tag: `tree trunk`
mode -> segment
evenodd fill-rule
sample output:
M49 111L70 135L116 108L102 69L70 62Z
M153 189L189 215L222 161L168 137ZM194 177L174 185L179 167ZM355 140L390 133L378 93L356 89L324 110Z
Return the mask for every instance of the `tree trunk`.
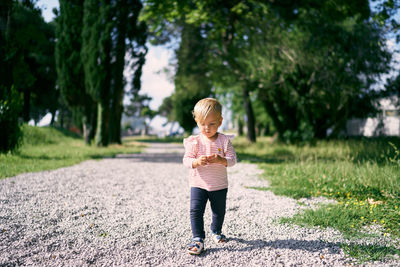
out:
M102 81L99 89L100 91L100 98L98 103L98 107L96 137L96 145L106 147L109 143L109 133L110 111L110 99L112 74L111 61L112 39L111 30L106 27L106 28L102 34L103 34L102 46L103 48L101 52L104 57L104 61L102 62L102 66L98 66L101 68L101 74L105 76L102 77ZM111 12L112 11L108 10L105 16L105 21L110 24L111 21ZM109 0L104 2L107 5L111 5Z
M100 146L104 146L104 147L108 145L108 138L109 122L109 118L110 112L109 103L108 99L104 100L103 98L102 101L98 103L97 125L96 134L96 145L100 147Z
M90 114L90 122L89 122L91 126L90 130L88 134L88 137L90 141L90 144L95 138L96 133L97 119L97 106L94 102L91 107L91 111L92 111Z
M110 110L110 94L109 90L110 82L110 71L109 64L106 64L106 68L108 71L105 78L104 83L101 89L102 91L102 95L100 100L98 104L97 112L97 118L96 141L96 145L99 146L104 146L104 147L108 146L109 140L109 132ZM109 63L109 56L107 56L106 62ZM106 52L109 53L109 50Z
M56 111L52 111L51 114L52 118L51 119L50 126L54 126L55 122Z
M22 118L23 116L23 121L27 123L28 121L29 123L30 115L30 99L31 91L29 90L24 90L23 96L24 96L23 108L22 113L23 111Z
M126 0L120 0L119 3L120 6L118 11L119 13L118 15L119 19L117 27L118 37L117 35L116 54L115 70L114 79L114 92L112 102L111 112L110 131L110 143L116 143L121 144L121 120L123 109L124 83L123 70L124 72L125 61L126 43L125 41L127 33L127 20L128 12Z
M87 116L83 116L82 119L83 133L85 144L90 145L92 140L91 136L93 135L92 132L94 131L91 123L89 118Z
M244 134L243 126L243 122L242 118L238 118L238 134L239 136L243 136Z
M268 123L265 125L264 132L263 136L266 136L271 135L270 129L270 125Z
M256 142L255 120L254 113L251 101L249 94L249 92L247 85L242 88L243 103L247 118L246 124L247 122L247 139L252 143Z
M64 107L61 107L59 117L60 128L64 129Z

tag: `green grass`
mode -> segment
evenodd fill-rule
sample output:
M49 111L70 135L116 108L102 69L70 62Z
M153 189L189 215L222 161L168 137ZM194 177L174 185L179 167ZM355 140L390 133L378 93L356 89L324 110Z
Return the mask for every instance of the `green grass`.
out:
M239 159L252 162L257 162L264 171L263 177L270 181L270 187L256 189L273 191L276 195L285 195L296 199L322 196L337 200L338 204L323 205L315 210L307 210L296 215L292 218L283 218L282 222L289 222L304 226L310 226L331 227L339 230L348 238L359 238L363 235L361 230L366 226L374 225L382 229L382 235L399 240L400 232L400 138L382 138L370 139L366 138L346 140L320 141L313 145L297 146L275 142L270 138L260 138L256 144L249 144L244 138L235 138L234 143ZM381 258L389 254L400 254L398 249L374 249L368 246L356 246L352 245L345 249L351 256L355 255L362 260Z
M400 250L392 246L367 245L363 245L351 243L352 244L346 244L342 246L343 249L346 254L352 257L360 260L360 262L376 261L387 257L390 258L394 258L389 255L400 255Z
M36 127L24 125L23 130L24 137L20 148L15 153L0 154L0 179L7 177L14 176L21 173L32 172L55 169L76 164L85 160L92 159L100 159L106 157L113 157L117 154L132 153L137 153L141 151L142 146L132 139L124 139L122 145L111 145L105 148L99 148L95 146L91 146L85 145L83 139L78 136L63 130L49 127Z
M147 136L148 137L143 137L137 136L139 137L131 137L132 139L138 142L149 143L155 143L153 142L162 143L176 143L183 144L183 137L167 137L163 138Z

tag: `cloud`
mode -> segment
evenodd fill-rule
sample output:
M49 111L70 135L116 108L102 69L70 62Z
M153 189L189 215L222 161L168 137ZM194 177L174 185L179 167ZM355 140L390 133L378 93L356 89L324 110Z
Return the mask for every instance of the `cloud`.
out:
M141 79L142 83L140 93L142 94L146 94L153 98L149 105L153 109L158 109L162 102L164 98L169 96L173 93L174 89L174 85L169 81L165 73L160 71L167 67L170 59L173 56L172 51L160 46L157 47L149 45L149 51L146 57L146 61L143 67L143 71ZM126 69L124 72L124 74L128 81L128 89L129 89L132 73L131 71Z

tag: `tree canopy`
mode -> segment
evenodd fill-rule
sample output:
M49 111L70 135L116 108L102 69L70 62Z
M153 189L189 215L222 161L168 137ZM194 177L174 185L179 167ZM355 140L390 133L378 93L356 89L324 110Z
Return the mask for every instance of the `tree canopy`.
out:
M380 95L371 87L378 81L380 76L388 71L391 54L385 45L384 30L373 18L368 0L350 1L241 1L169 1L147 0L145 4L143 19L151 23L150 28L155 39L165 40L164 35L174 29L179 33L181 45L184 41L184 26L188 24L198 28L207 48L207 73L214 92L219 92L240 99L250 141L255 141L256 117L261 118L260 114L254 115L254 104L258 105L257 112L265 113L270 120L282 139L291 141L338 136L343 130L348 118L367 116L375 111L374 101ZM177 52L178 69L186 65ZM183 105L174 100L174 108ZM259 103L264 107L261 111ZM187 114L190 109L185 107Z

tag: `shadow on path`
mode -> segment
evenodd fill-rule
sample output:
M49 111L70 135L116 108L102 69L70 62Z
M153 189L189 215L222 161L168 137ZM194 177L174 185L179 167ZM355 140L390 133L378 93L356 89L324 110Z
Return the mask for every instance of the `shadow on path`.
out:
M118 155L115 157L118 159L124 158L122 159L127 159L131 160L135 162L141 162L162 163L182 163L183 157L183 155L178 153L141 153L139 154Z
M268 241L262 240L246 240L239 238L229 238L227 242L236 242L241 243L247 246L237 249L233 249L227 246L225 247L222 246L218 248L208 248L206 252L215 252L221 250L247 251L255 249L262 249L268 247L275 249L280 249L301 250L311 252L318 252L328 248L329 254L339 254L341 249L340 247L340 243L325 242L316 240L303 240L289 239Z

